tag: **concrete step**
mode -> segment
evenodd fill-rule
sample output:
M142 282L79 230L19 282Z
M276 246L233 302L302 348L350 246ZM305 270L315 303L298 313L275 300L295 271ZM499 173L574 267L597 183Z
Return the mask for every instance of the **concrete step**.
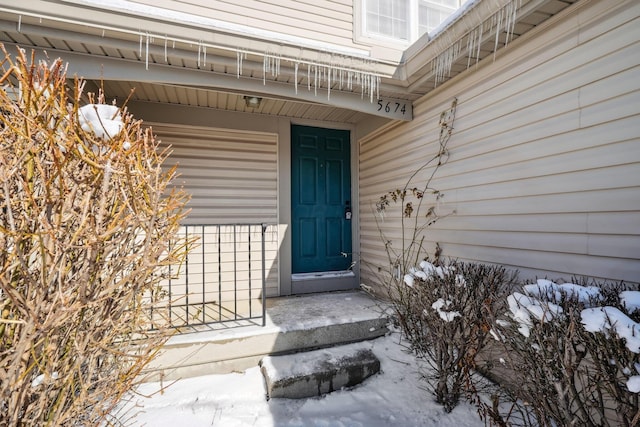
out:
M150 381L169 380L211 374L220 374L246 370L257 365L264 356L287 354L373 339L385 335L388 331L388 306L361 291L352 291L268 299L266 327L255 325L178 335L171 338L158 356L151 363L147 372Z
M359 343L288 355L276 356L267 356L260 361L261 371L265 379L267 398L303 398L319 396L347 387L353 387L380 371L380 362L369 346Z

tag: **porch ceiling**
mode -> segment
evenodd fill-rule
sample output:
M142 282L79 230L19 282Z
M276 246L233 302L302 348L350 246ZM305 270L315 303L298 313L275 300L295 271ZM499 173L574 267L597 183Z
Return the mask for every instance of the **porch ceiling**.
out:
M108 98L175 104L333 122L356 123L372 115L405 120L411 119L410 109L413 102L481 60L492 56L495 52L579 0L500 0L500 10L490 10L497 2L476 2L488 11L476 7L455 20L432 40L424 37L406 51L400 63L394 64L355 55L339 54L318 50L313 61L309 52L297 58L287 55L287 47L281 47L278 54L269 54L268 42L257 40L251 44L256 49L230 48L229 34L218 37L226 42L213 44L181 37L180 26L170 22L140 21L166 32L162 37L136 30L128 20L140 18L127 16L103 26L96 17L68 19L63 16L64 10L57 10L57 14L38 12L38 0L23 0L19 6L0 6L0 40L11 54L15 45L36 51L40 56L59 57L70 62L69 73L85 77L94 87L103 86ZM408 105L408 114L385 114L378 104L377 98ZM243 98L246 94L264 98L259 108L247 108ZM71 7L63 1L61 7Z

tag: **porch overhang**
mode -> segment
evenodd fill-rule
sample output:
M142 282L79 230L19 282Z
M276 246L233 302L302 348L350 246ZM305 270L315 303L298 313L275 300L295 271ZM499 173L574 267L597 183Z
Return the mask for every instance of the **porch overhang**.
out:
M99 80L104 88L104 82L131 82L135 87L139 84L169 85L175 88L191 88L223 92L240 99L248 94L276 101L275 110L283 110L283 103L313 105L343 112L342 116L356 121L368 115L400 120L412 120L412 97L408 97L387 81L392 79L398 63L373 59L368 54L368 50L352 49L306 40L280 38L254 31L240 33L194 18L193 22L158 13L145 16L122 7L114 9L113 5L135 3L131 2L115 2L101 6L96 2L58 0L55 13L42 10L44 1L25 0L18 6L0 6L0 42L28 49L35 49L41 58L46 53L50 59L61 58L69 63L69 72L90 80ZM119 90L115 97L123 98L129 95ZM149 6L152 10L161 9Z
M385 118L408 121L412 119L412 104L410 100L349 92L320 90L326 94L304 88L293 94L290 83L276 81L272 81L267 84L260 79L250 77L240 78L227 74L215 73L199 69L183 69L176 73L175 67L165 64L149 64L143 69L138 61L103 57L98 59L91 55L65 51L56 51L40 48L34 48L37 60L42 60L59 58L68 64L68 76L78 75L87 80L130 82L134 81L143 83L169 85L177 87L192 87L204 90L229 91L240 94L250 94L262 97L269 97L297 102L315 103L364 113Z

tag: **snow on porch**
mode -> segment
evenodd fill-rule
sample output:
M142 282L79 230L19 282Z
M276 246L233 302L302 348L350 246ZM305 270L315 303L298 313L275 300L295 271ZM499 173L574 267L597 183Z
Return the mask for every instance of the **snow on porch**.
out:
M258 365L259 360L266 355L274 355L327 347L376 338L386 334L390 309L387 304L373 298L363 291L353 291L315 294L267 299L266 322L264 327L257 325L240 326L236 323L216 325L217 329L178 335L171 338L160 355L150 365L150 380L184 378L202 375L226 373L244 370Z

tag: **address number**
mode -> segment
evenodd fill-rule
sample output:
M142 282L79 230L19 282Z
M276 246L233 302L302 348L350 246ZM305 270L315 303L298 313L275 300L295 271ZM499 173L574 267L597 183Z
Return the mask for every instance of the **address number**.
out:
M377 104L378 106L377 111L383 111L386 113L391 113L395 114L400 113L403 115L406 113L407 109L406 103L402 103L391 101L385 101L381 99L378 99Z

